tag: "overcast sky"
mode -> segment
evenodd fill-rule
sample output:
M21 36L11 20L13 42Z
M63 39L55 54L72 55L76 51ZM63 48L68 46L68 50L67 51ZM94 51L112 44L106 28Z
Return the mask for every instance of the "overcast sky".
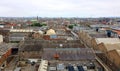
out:
M37 16L37 15L41 17L113 17L115 16L120 17L120 0L0 0L0 16L9 17L28 17Z

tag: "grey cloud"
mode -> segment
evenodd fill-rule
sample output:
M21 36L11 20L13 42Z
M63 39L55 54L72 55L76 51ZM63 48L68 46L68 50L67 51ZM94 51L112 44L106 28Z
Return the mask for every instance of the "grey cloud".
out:
M119 11L120 4L119 6L120 1L118 0L57 0L59 1L55 0L1 0L0 5L0 16L32 16L36 15L43 16L77 16L81 17L85 16L87 17L91 16L91 15L96 17L97 16L120 16L120 9Z

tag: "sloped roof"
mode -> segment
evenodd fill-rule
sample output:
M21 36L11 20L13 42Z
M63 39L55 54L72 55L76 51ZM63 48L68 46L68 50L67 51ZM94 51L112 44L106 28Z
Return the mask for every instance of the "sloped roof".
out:
M120 35L120 30L112 30L112 31L118 33L116 34Z
M95 56L91 48L55 48L57 49L51 48L47 48L43 49L44 51L43 56L42 54L43 59L49 60L53 60L54 59L53 55L56 54L56 50L57 50L57 54L59 54L59 59L62 60L84 60L88 59L92 60L95 59Z
M104 44L107 51L113 50L117 49L115 50L120 50L120 43L116 43L118 44Z
M95 39L98 45L100 43L111 44L120 43L120 39L118 38L97 38Z
M33 32L33 30L31 29L10 29L10 32Z
M46 60L42 60L38 69L38 71L47 71L48 63L48 61Z
M17 46L17 44L7 43L9 44L3 43L1 44L0 45L0 55L3 55L4 54L10 49Z
M116 51L120 57L120 50L116 50Z
M119 55L120 57L120 50L116 50Z
M119 58L120 56L120 50L119 49L115 50L117 49L109 51L109 53L114 53L118 54Z
M56 35L55 30L51 29L48 30L46 35Z
M37 30L39 31L35 31L33 32L41 34L45 33L41 30Z

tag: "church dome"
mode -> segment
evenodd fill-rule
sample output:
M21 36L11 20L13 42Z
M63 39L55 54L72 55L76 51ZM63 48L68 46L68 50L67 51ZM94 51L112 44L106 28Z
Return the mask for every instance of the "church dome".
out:
M46 34L47 35L56 35L55 30L51 29L49 29Z

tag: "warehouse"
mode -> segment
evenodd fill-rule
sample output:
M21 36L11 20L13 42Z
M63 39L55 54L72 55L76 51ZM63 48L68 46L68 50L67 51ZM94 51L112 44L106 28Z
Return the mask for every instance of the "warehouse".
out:
M55 48L57 49L51 48L46 48L43 50L44 52L42 56L43 59L50 60L54 60L54 58L55 60L54 55L55 57L57 52L57 56L59 57L59 60L77 60L75 61L80 60L94 60L95 58L95 56L92 50L93 49L87 48Z
M94 49L98 49L97 45L98 47L98 44L102 43L107 44L111 44L120 43L120 40L117 38L95 38L93 39L92 40L92 45Z
M98 49L104 53L106 53L112 50L117 49L115 50L119 49L120 51L120 43L110 44L101 43L98 45Z

